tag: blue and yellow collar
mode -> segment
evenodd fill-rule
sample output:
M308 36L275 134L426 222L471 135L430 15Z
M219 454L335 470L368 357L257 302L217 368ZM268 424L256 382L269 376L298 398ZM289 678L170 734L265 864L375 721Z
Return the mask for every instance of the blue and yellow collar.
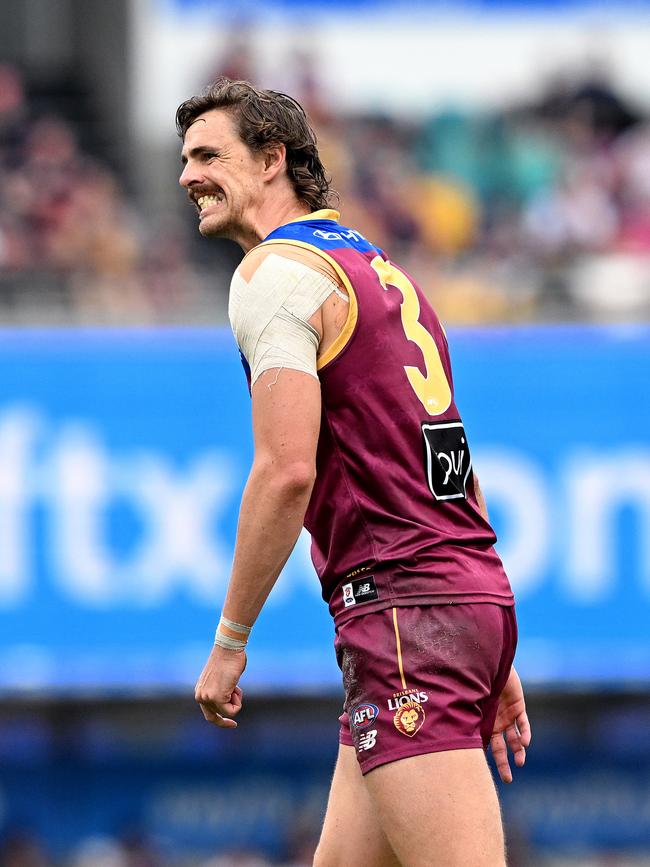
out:
M288 222L308 221L325 220L329 220L337 222L340 220L340 214L338 211L331 209L323 209L295 218Z

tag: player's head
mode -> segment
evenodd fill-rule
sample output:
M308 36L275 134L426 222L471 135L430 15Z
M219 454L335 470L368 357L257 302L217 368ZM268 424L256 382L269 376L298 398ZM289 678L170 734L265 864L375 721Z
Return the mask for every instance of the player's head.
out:
M181 104L176 112L176 126L183 143L183 160L185 166L179 180L199 209L201 234L238 238L255 217L256 210L274 199L292 197L309 212L328 206L329 184L317 150L315 135L301 106L291 97L275 91L258 89L248 82L221 78L207 88L201 95L192 97Z

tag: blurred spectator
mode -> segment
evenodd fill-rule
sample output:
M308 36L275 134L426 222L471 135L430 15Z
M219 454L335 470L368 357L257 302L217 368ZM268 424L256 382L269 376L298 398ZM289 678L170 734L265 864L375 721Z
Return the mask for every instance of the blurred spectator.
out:
M51 863L47 858L37 840L31 835L25 832L12 832L0 844L0 867L51 867Z
M252 851L240 850L231 850L201 863L200 867L271 867L271 862L266 859L263 855Z
M291 845L286 867L312 867L319 836L318 834L300 833L295 835Z
M165 862L158 850L144 835L136 832L123 835L121 841L126 867L162 867Z
M16 70L0 66L0 318L7 318L25 308L37 319L52 308L61 309L67 322L120 324L165 322L201 318L208 307L209 285L190 264L183 237L188 226L150 220L147 226L123 192L116 174L80 149L73 127L59 115L31 118L23 99L23 86Z
M25 137L25 130L27 110L23 82L17 70L7 65L0 65L0 168L9 168L14 161L18 159L21 147Z
M107 837L92 837L82 841L73 855L70 862L70 867L129 867L124 851L117 841Z

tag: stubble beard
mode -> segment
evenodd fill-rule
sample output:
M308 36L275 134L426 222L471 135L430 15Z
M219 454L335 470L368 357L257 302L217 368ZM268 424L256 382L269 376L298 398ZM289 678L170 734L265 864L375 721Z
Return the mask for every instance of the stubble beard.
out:
M206 238L230 237L229 228L229 219L220 218L215 215L212 215L200 221L198 229L201 235Z

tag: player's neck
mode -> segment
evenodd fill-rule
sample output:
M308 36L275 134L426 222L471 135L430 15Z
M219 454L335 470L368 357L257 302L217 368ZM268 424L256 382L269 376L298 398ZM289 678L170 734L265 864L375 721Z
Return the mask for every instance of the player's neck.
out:
M235 239L246 253L266 238L273 230L309 213L309 208L299 201L292 194L284 199L279 200L276 198L266 201L254 214L247 229L242 231L242 235Z

